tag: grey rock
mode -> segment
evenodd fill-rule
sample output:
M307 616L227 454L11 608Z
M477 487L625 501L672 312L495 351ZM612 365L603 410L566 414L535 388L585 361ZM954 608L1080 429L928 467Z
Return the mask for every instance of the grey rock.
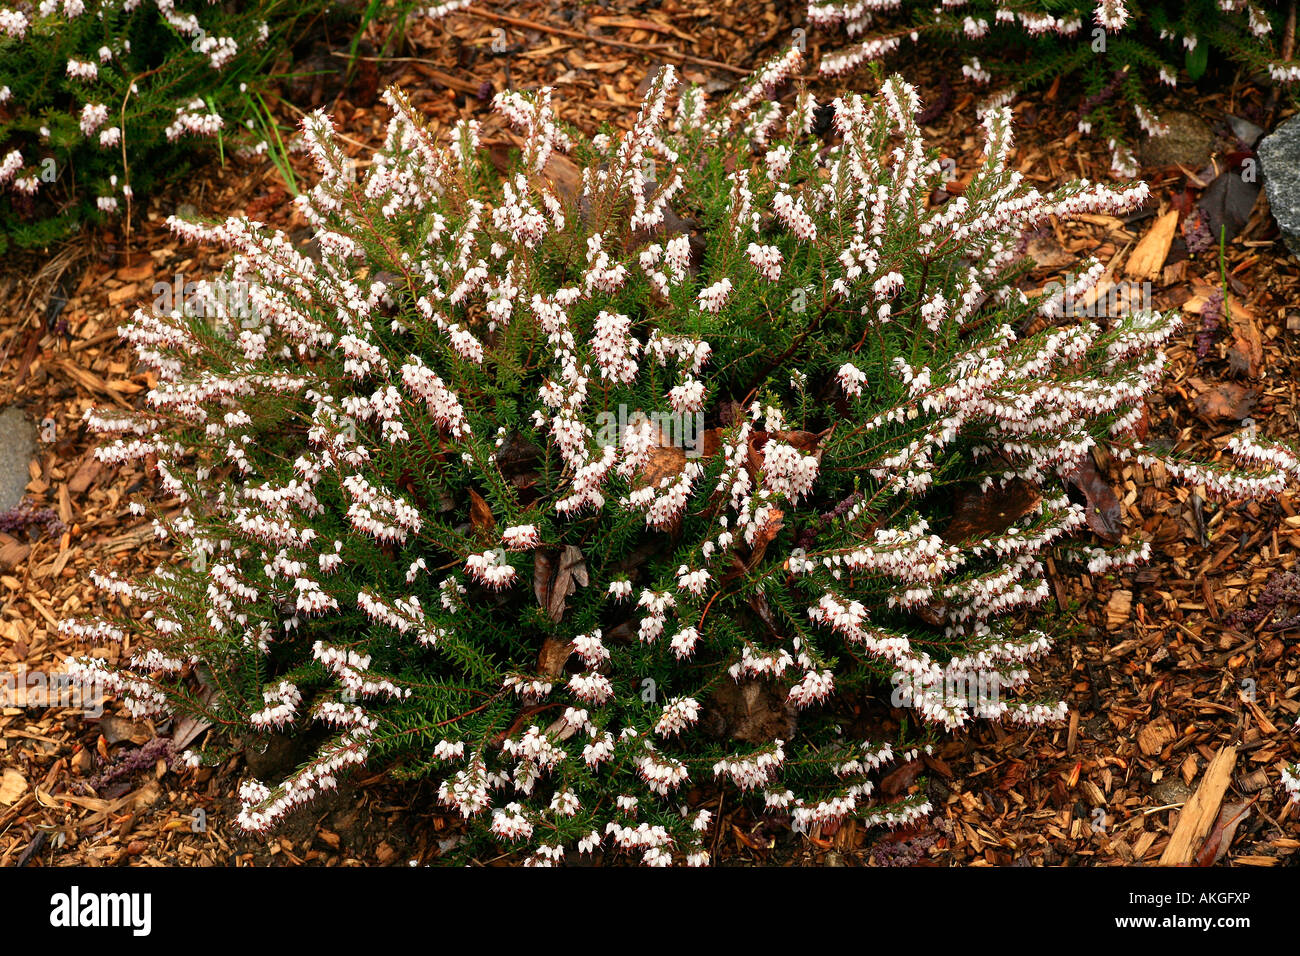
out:
M20 502L30 478L28 469L29 463L35 455L35 428L21 411L13 407L0 410L0 510L11 508Z
M1254 123L1242 118L1231 115L1226 115L1226 119L1233 133L1246 148L1253 149L1264 134L1265 130Z
M1199 170L1208 164L1211 157L1214 140L1212 130L1206 122L1194 114L1178 111L1159 113L1159 119L1170 128L1166 135L1147 138L1142 144L1140 151L1143 165L1149 167L1181 165L1193 170Z
M1258 148L1258 157L1271 210L1286 243L1293 255L1300 257L1300 117L1294 117L1281 125L1261 141Z

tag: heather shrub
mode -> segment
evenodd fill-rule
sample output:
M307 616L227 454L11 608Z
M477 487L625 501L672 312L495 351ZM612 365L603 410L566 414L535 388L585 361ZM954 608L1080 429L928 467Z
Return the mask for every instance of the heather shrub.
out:
M133 195L143 195L159 181L174 180L190 164L200 145L213 154L239 150L265 151L268 116L262 98L279 74L291 69L289 50L305 29L327 17L340 21L344 38L358 12L338 0L246 0L217 4L193 0L5 0L0 3L0 245L44 246L86 219L101 220L123 214ZM405 3L396 14L442 15L446 10L411 10Z
M322 178L297 204L316 232L309 248L254 222L171 223L180 235L234 251L224 282L247 295L214 295L202 310L137 314L123 333L159 378L141 411L90 411L105 462L149 457L171 510L155 519L179 558L140 582L100 573L95 583L120 610L64 626L96 644L130 640L115 663L82 655L69 663L81 680L106 682L135 714L198 711L234 734L323 735L315 753L282 780L245 781L240 825L265 830L364 762L436 780L439 799L468 820L468 850L494 840L543 864L599 848L653 864L705 862L718 791L808 831L854 816L871 825L900 825L929 811L923 791L880 797L875 774L976 718L1035 724L1059 720L1066 707L1028 689L1027 663L1052 645L1027 617L1046 596L1045 557L1104 571L1142 558L1140 540L1101 547L1080 538L1087 517L1060 479L1097 445L1151 462L1135 432L1177 320L1151 311L1081 323L1064 307L1102 274L1096 263L1050 300L1018 289L1026 234L1051 218L1124 211L1145 198L1145 185L1115 190L1081 181L1042 194L1009 167L1010 113L985 116L986 156L962 196L931 204L942 171L917 131L915 90L893 77L875 99L837 98L829 142L812 135L814 100L803 92L783 106L766 98L798 65L796 53L776 59L730 101L714 106L663 69L627 133L584 140L556 122L547 93L501 93L494 103L525 143L510 174L497 174L470 120L440 145L396 91L386 142L359 179L320 112L303 129ZM1165 461L1175 474L1231 495L1277 490L1298 462L1245 436L1234 440L1239 466ZM974 520L954 502L994 497L1001 522ZM575 186L559 173L569 154L582 173ZM225 759L219 741L188 761Z
M820 72L840 75L894 52L904 40L952 44L971 54L961 71L980 84L997 78L1005 84L998 96L1065 77L1078 93L1079 130L1107 139L1112 151L1112 174L1130 179L1138 174L1137 162L1127 144L1134 127L1153 137L1169 132L1151 105L1149 92L1157 83L1174 87L1182 77L1197 82L1216 59L1288 86L1300 81L1300 59L1283 55L1286 11L1280 5L1238 0L1161 0L1140 4L1125 0L1080 3L1075 0L1026 0L1014 4L989 0L936 3L907 0L810 0L807 13L810 25L838 33L844 42L821 57Z
M197 141L238 143L253 115L253 96L266 88L267 76L283 52L296 21L318 15L328 3L264 0L228 5L193 2L143 2L139 0L48 0L0 8L0 245L8 238L20 246L46 245L85 218L100 219L123 212L131 196L146 193L160 173L187 161Z

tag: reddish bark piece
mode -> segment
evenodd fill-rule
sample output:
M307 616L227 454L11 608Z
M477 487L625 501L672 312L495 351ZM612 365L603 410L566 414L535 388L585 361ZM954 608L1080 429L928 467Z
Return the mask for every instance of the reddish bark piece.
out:
M31 551L31 547L8 535L0 534L0 570L11 570L27 558Z
M1021 761L1012 761L999 776L997 785L999 790L1006 792L1013 789L1028 776L1028 765Z
M1177 739L1178 733L1171 721L1163 716L1151 722L1140 729L1137 734L1137 742L1140 750L1144 755L1153 756L1161 752L1166 745Z
M102 463L88 453L80 464L76 471L68 482L67 486L69 494L80 495L87 491L98 476L102 468Z
M1125 589L1113 591L1105 609L1107 627L1116 631L1129 624L1132 616L1132 591Z

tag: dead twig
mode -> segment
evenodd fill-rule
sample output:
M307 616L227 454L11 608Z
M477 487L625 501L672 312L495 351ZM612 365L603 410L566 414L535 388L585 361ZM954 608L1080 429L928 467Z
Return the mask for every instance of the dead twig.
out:
M508 24L521 28L587 42L665 56L693 64L727 71L736 75L748 76L752 70L705 58L697 57L677 51L666 45L655 45L635 44L537 23L532 21L471 7L465 13L481 18Z

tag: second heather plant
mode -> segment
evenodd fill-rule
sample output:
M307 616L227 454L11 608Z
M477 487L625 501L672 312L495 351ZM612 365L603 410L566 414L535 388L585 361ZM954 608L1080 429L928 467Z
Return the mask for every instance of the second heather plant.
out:
M906 40L955 46L967 55L961 73L981 85L999 77L1003 85L993 98L1005 101L1017 89L1065 81L1067 103L1077 92L1078 130L1105 139L1111 151L1112 175L1131 179L1138 175L1138 161L1128 144L1133 128L1153 137L1168 135L1170 128L1157 114L1152 90L1200 80L1214 63L1227 63L1292 92L1300 80L1300 61L1294 54L1295 9L1282 4L1237 0L1153 0L1141 4L1126 0L1016 0L946 0L940 6L926 0L808 0L808 24L840 33L840 41L821 59L820 71L835 76L894 53Z
M267 120L261 97L270 93L274 81L292 71L291 52L307 31L328 20L346 36L354 30L361 8L350 0L142 0L0 0L0 246L41 247L62 238L83 221L113 221L158 185L173 181L200 156L269 148L256 129ZM450 0L432 8L403 2L367 6L366 19L380 13L401 24L409 17L437 18L468 5L467 0Z

